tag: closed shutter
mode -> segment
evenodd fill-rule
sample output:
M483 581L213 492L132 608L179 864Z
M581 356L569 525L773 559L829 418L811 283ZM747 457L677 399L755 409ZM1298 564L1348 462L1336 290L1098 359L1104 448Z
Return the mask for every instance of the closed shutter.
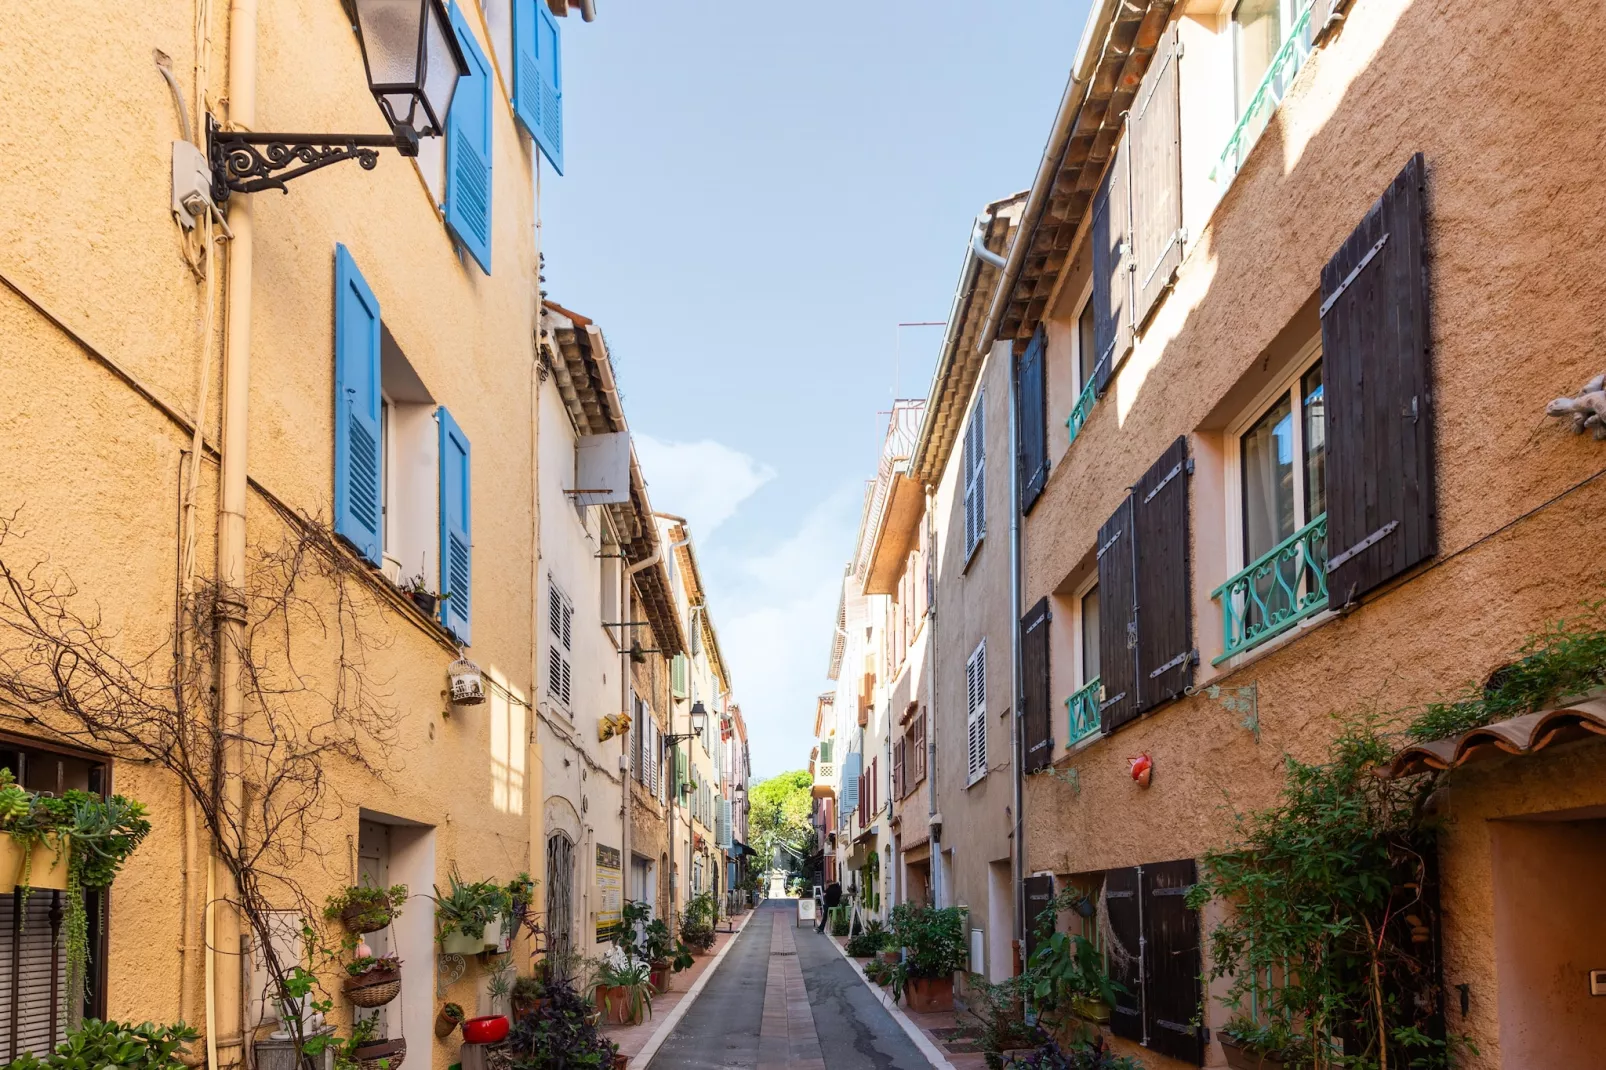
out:
M1093 371L1096 394L1102 396L1115 372L1132 347L1132 320L1131 221L1129 192L1128 155L1124 139L1118 147L1095 196L1092 213L1094 327L1098 359Z
M687 770L687 754L683 745L677 744L674 751L674 792L677 797L683 797L688 783Z
M985 534L985 391L979 391L965 432L962 449L962 466L964 473L965 544L967 558Z
M382 473L380 306L345 245L337 245L335 258L334 503L335 533L349 542L360 555L374 565L381 565Z
M1130 494L1099 530L1097 554L1100 597L1099 634L1100 679L1102 686L1100 709L1103 732L1108 733L1136 717L1139 713L1140 681L1137 671L1137 633L1135 559L1132 498Z
M572 693L572 632L573 604L549 577L549 592L548 693L561 705L566 708L570 705Z
M1109 928L1105 936L1110 978L1125 990L1117 993L1111 1016L1111 1030L1118 1036L1140 1042L1144 1039L1142 935L1143 928L1139 870L1135 867L1105 871L1105 894Z
M671 662L671 693L674 698L685 699L688 695L688 662L684 654L675 654Z
M453 94L446 125L446 191L443 212L449 228L487 275L491 272L492 152L491 66L456 2L450 5L450 18L468 66L468 73L460 78Z
M966 663L966 683L968 708L967 717L967 785L980 779L987 772L986 743L986 647L984 639Z
M513 0L513 30L515 57L513 102L515 113L559 175L563 174L561 35L558 24L543 0Z
M9 1051L8 1063L24 1052L44 1056L65 1038L66 1016L62 997L67 989L65 935L61 930L61 914L53 925L50 917L53 906L64 911L64 892L34 890L27 898L18 932L15 895L0 895L0 1050ZM15 1004L18 1008L18 1030L15 1051L10 1046L10 1027L13 1004L12 970L20 951L21 958Z
M1202 1011L1200 936L1198 913L1186 906L1185 895L1196 879L1195 860L1189 859L1141 866L1142 906L1144 929L1143 961L1144 993L1143 1006L1148 1048L1198 1066L1203 1063L1204 1045L1202 1030L1196 1023Z
M1021 697L1022 720L1023 771L1029 775L1050 766L1052 758L1049 633L1050 616L1047 596L1037 602L1020 621L1021 639L1022 691Z
M1041 325L1031 338L1021 359L1017 388L1019 437L1017 462L1019 467L1020 495L1019 507L1022 513L1028 513L1044 489L1049 469L1047 445L1047 416L1045 378L1045 335Z
M471 455L469 441L444 406L437 411L439 426L439 468L441 584L443 599L440 605L441 622L464 645L471 644L472 588L471 488Z
M1189 560L1188 493L1189 462L1186 436L1178 438L1138 482L1132 495L1136 554L1137 620L1137 673L1140 694L1139 711L1146 711L1181 695L1191 681L1194 658L1191 631L1191 593Z
M917 716L915 736L915 754L914 759L916 770L915 783L918 783L927 776L926 710L923 706Z
M1032 957L1041 941L1041 932L1046 921L1051 926L1054 921L1053 914L1046 909L1053 896L1053 878L1048 875L1026 877L1024 883L1026 930L1025 947L1026 961L1029 965Z
M894 798L901 799L905 792L906 747L907 741L907 736L900 736L895 742L893 748L892 778Z
M872 821L879 812L879 787L878 756L871 759L868 781L869 785L869 814Z
M1425 244L1423 156L1416 154L1324 268L1321 277L1321 314L1327 438L1327 587L1334 607L1349 603L1436 553L1436 522L1430 382L1427 269Z
M1183 256L1180 141L1179 66L1181 55L1177 28L1173 26L1161 39L1134 102L1129 121L1130 129L1134 264L1133 292L1135 300L1133 323L1142 325L1174 278Z
M849 752L842 763L842 789L841 812L845 814L858 809L862 758L858 752Z

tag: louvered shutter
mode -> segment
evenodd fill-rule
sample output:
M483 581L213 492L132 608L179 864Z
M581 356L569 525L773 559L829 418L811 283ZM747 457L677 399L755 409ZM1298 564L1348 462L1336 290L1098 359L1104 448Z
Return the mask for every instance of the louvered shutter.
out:
M1137 672L1136 552L1133 525L1133 501L1130 494L1100 528L1097 551L1100 599L1099 630L1100 677L1103 695L1100 707L1103 732L1109 733L1136 717L1140 711L1140 678Z
M862 758L858 752L849 752L842 763L841 777L842 789L841 812L845 814L854 811L858 808Z
M1133 323L1142 325L1174 278L1183 256L1180 138L1179 67L1181 57L1178 29L1174 26L1162 36L1137 95L1129 119L1130 136L1134 266L1133 291L1135 302Z
M514 112L559 175L563 175L563 110L561 31L544 0L514 0L513 30L515 47Z
M334 487L335 532L373 565L381 565L382 473L380 306L344 244L336 246L335 262Z
M1053 879L1050 875L1029 876L1024 879L1025 913L1025 953L1028 966L1041 941L1041 933L1045 922L1053 924L1053 914L1046 909L1053 896Z
M1125 990L1117 992L1110 1023L1111 1031L1116 1035L1141 1043L1144 1038L1143 936L1139 870L1133 867L1105 871L1104 890L1109 927L1105 936L1109 976Z
M1204 1041L1201 1028L1195 1023L1202 1011L1200 932L1198 914L1186 906L1185 895L1196 879L1194 859L1142 865L1141 869L1144 991L1143 1006L1148 1048L1198 1066L1203 1063Z
M966 552L967 556L985 535L985 391L979 391L964 433L962 456L965 484L964 504L966 531Z
M1021 358L1017 389L1019 438L1017 463L1019 467L1020 495L1018 506L1023 514L1028 513L1045 487L1049 469L1047 442L1047 416L1045 378L1045 334L1041 325L1033 335Z
M893 798L901 798L905 792L904 784L906 764L906 753L907 737L901 735L894 743L893 749L892 770Z
M1321 309L1327 452L1327 585L1333 607L1346 605L1437 552L1424 209L1424 162L1417 153L1321 272Z
M1095 196L1092 211L1092 222L1095 340L1098 356L1093 373L1096 393L1102 396L1114 374L1132 347L1132 289L1131 210L1129 194L1128 154L1124 138L1118 147Z
M471 643L470 625L472 613L471 458L469 440L444 406L437 410L439 429L439 466L441 589L444 596L440 606L441 623L465 646Z
M1191 630L1191 591L1189 561L1188 494L1189 461L1186 436L1178 438L1138 482L1132 494L1136 561L1137 676L1139 683L1139 711L1144 712L1181 695L1192 682L1194 657Z
M1050 615L1047 596L1037 602L1020 621L1022 682L1021 706L1023 769L1026 774L1038 772L1051 764L1052 758L1049 638Z
M451 103L446 125L446 188L443 212L449 228L487 275L491 272L492 160L491 67L461 10L454 1L450 7L450 19L468 66L468 73L459 79Z
M986 743L986 649L984 640L968 660L966 677L968 709L967 718L967 783L973 783L987 772Z
M549 618L548 693L566 708L570 705L572 680L571 656L572 650L572 626L573 608L568 599L549 576Z
M66 893L36 889L26 898L20 934L15 927L16 903L14 895L0 895L0 996L0 1050L10 1051L10 1060L25 1052L44 1057L65 1038L66 1024L65 1006L60 1002L53 1007L51 996L66 993L65 932L61 932L60 917L54 926L50 918L52 906L63 901ZM18 1031L16 1049L11 1051L9 1028L12 1014L12 966L19 965Z

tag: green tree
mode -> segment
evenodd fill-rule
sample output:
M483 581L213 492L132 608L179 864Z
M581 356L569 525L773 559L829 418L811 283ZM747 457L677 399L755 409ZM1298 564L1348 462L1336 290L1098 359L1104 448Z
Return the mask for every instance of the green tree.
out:
M749 796L752 807L749 818L750 835L764 865L769 865L779 844L792 851L805 853L810 849L812 838L811 816L813 808L811 775L804 769L780 774L751 785ZM796 868L796 859L792 858L787 868Z

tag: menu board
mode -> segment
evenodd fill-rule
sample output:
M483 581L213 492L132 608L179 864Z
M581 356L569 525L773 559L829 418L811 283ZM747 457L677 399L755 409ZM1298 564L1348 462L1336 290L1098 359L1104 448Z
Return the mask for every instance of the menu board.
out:
M619 932L622 920L623 886L621 863L621 852L616 848L598 844L596 850L596 885L598 893L598 907L596 915L596 942L609 941Z

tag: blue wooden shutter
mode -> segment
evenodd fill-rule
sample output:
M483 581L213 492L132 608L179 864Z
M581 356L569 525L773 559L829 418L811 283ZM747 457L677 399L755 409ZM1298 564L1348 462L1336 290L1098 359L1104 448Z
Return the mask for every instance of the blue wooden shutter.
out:
M335 409L334 506L336 533L351 543L360 555L375 565L381 564L381 394L380 307L345 245L337 245L335 260L335 355L334 400Z
M451 595L440 604L441 623L465 645L470 643L471 595L472 571L470 448L468 440L445 407L438 409L439 435L439 458L441 591Z
M543 0L514 0L514 111L559 175L563 174L561 35L558 24Z
M456 3L450 6L450 18L470 71L460 79L452 98L446 129L446 190L444 212L447 226L488 275L491 270L492 154L491 67Z

